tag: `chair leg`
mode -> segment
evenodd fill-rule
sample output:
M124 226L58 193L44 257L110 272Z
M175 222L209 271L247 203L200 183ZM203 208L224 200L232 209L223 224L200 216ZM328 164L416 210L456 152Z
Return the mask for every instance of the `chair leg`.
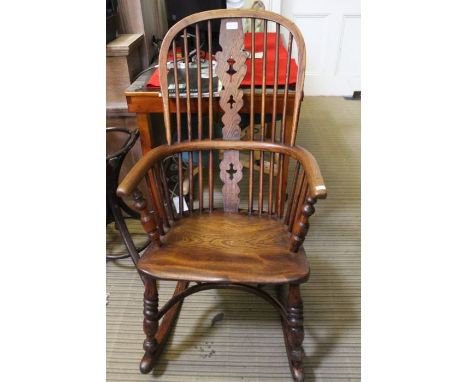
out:
M144 277L144 284L145 288L144 295L144 317L143 326L146 337L143 344L143 348L145 352L140 364L140 371L145 374L149 373L153 368L155 364L155 356L158 346L155 336L158 330L158 321L157 317L158 311L158 294L156 280L152 279L148 277Z
M159 357L164 349L171 330L177 320L183 301L176 303L161 319L161 326L158 321L159 312L158 307L158 294L156 280L143 276L145 288L144 297L144 321L143 325L146 336L143 346L145 353L140 364L140 369L141 373L146 374L150 372L155 366ZM179 281L174 292L174 297L189 287L189 281Z
M303 356L304 354L302 346L302 343L304 339L303 316L303 303L301 298L299 285L295 284L291 284L289 290L287 304L287 340L288 354L292 376L296 382L304 382Z

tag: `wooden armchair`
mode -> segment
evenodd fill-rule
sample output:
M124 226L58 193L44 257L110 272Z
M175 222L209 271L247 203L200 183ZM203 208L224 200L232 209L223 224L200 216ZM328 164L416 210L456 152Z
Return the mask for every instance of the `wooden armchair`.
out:
M165 121L167 144L153 149L138 162L118 187L117 195L124 197L133 196L143 226L152 241L137 265L145 284L144 303L144 355L139 368L143 374L154 368L183 300L192 294L209 289L236 289L255 294L274 306L281 318L288 358L294 380L303 381L303 307L299 285L309 278L309 267L302 244L309 228L308 218L313 214L315 201L326 196L326 189L318 166L313 156L303 148L294 145L303 86L305 53L302 37L294 24L275 13L249 10L224 10L204 12L187 17L169 30L163 42L160 56L161 88L165 110ZM262 64L262 88L258 98L253 81L250 90L250 130L253 131L255 102L261 102L261 140L240 141L239 113L243 106L243 91L239 86L245 74L247 53L243 50L243 17L255 25L257 19L263 20L266 32L269 21L276 26L275 42L274 79L271 97L267 103L266 60ZM168 52L172 51L173 65L177 65L177 49L175 40L181 32L183 37L182 61L189 67L188 29L193 24L195 32L197 81L197 95L181 94L178 84L179 79L175 70L175 93L171 96L168 90L167 72ZM281 28L289 29L288 60L291 56L293 37L297 45L298 68L294 91L289 89L289 81L279 86L278 48ZM213 140L214 100L212 54L212 20L221 19L219 40L222 50L216 54L217 65L215 71L223 85L219 100L223 126L223 140ZM179 196L183 195L182 182L187 171L190 182L187 209L181 196L175 204L163 168L164 159L176 156L178 165ZM200 38L202 29L207 31L207 49L209 92L206 100L202 95ZM159 309L156 280L174 280L178 281L174 296ZM261 289L264 284L290 287L285 302ZM143 180L150 188L154 211L150 211L138 187ZM215 174L219 174L222 184L222 208L217 208L215 197ZM188 113L188 138L182 141L181 111ZM198 139L192 139L191 113L198 119ZM202 114L206 109L209 118L208 135L203 137ZM240 152L249 159L248 176L244 178ZM270 135L266 134L265 121L267 112L272 115ZM280 127L276 129L276 110L282 110ZM294 106L288 109L288 92L293 95ZM268 35L262 32L264 55ZM173 134L171 114L175 114L175 140ZM185 85L190 84L189 70L185 70ZM250 57L255 57L255 33ZM198 166L198 182L194 180L193 171ZM291 125L286 123L288 113L292 114ZM290 65L288 61L285 78L289 77ZM222 159L218 166L215 162L216 154ZM188 166L183 165L183 156L188 157ZM265 161L269 161L269 171L265 173ZM255 64L250 74L254 80ZM254 173L256 163L261 170Z

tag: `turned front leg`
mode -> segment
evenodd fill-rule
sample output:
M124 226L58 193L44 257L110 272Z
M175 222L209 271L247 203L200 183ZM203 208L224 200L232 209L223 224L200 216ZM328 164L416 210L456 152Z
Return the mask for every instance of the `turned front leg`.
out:
M144 317L143 326L146 337L143 344L143 349L145 350L145 354L140 364L140 371L145 374L150 372L154 366L155 360L154 354L155 355L158 345L155 337L158 330L158 321L157 317L158 313L158 294L156 281L148 277L145 277L144 282L145 287L144 298Z
M288 336L287 334L290 350L290 357L292 373L295 381L304 381L304 372L302 363L303 359L303 351L302 344L304 339L303 316L303 303L301 298L299 285L295 284L291 284L289 290L287 305L287 314Z

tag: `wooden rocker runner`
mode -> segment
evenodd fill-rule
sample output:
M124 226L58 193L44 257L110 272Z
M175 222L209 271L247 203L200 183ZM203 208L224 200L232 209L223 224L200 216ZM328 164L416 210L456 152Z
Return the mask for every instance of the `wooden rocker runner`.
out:
M255 294L271 304L280 315L291 372L295 381L303 381L303 304L299 286L309 278L309 267L302 244L309 228L308 218L313 214L315 201L326 197L326 189L318 166L313 156L303 148L294 146L304 83L305 49L302 35L292 22L272 12L248 10L218 10L199 13L183 19L169 30L162 44L159 63L167 144L151 150L138 162L119 186L117 192L120 197L133 196L136 209L140 212L142 224L152 242L137 264L144 281L144 354L140 367L141 373L149 373L155 367L184 299L192 294L209 289L236 289ZM182 196L175 207L167 185L162 165L164 159L171 156L178 158L179 195L183 195L182 185L185 171L189 176L188 210L184 210ZM174 295L164 306L159 307L156 280L174 280L178 282ZM263 32L252 34L250 51L244 50L244 29L249 25L254 32L257 19L263 21ZM240 113L247 111L250 119L249 130L252 140L240 141ZM222 182L222 208L216 208L214 201L214 178L217 171ZM286 301L267 293L258 285L275 285L277 290L288 286ZM217 109L222 112L223 140L212 139ZM255 102L261 102L260 125L260 139L253 139ZM251 87L241 87L251 59L262 56L261 66L250 65ZM152 212L138 189L139 183L145 180L150 189ZM280 40L282 30L287 38L287 61L283 66L280 62ZM297 48L297 77L292 80L290 75L293 41ZM220 25L219 51L214 54L212 37L213 25ZM218 107L214 102L213 80L216 76L222 83ZM179 66L184 63L185 73L173 72L174 83L168 84L168 71ZM246 177L238 154L247 153L250 163ZM191 65L188 35L195 34L193 61ZM255 86L256 67L262 71L261 93ZM241 187L246 189L245 209L240 208ZM273 71L274 79L271 87L266 87L268 70ZM208 128L204 134L202 115L207 110ZM187 126L181 126L181 112L187 113ZM260 171L254 174L254 158L259 158ZM197 134L197 139L192 139L192 115ZM272 102L266 103L266 92L273 92ZM187 68L196 68L196 82L188 77L195 73ZM202 81L208 81L208 93L203 91ZM270 131L266 131L266 119L271 116ZM264 165L267 160L271 170L264 174ZM188 158L188 166L183 166L182 154ZM194 167L198 167L198 179L194 182ZM269 23L274 25L273 33L267 33ZM267 50L271 37L274 41L273 49ZM248 96L249 103L244 106L244 91ZM186 139L182 140L182 129L187 129ZM219 164L214 164L217 152L221 160ZM181 41L182 49L177 47L176 40ZM295 171L288 174L290 164ZM293 96L293 105L287 102ZM196 83L195 90L189 86Z

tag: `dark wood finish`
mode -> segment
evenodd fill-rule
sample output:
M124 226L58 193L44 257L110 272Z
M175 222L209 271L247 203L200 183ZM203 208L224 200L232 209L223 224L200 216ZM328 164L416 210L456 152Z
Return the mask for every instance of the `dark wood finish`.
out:
M141 148L143 155L144 155L151 150L151 142L152 140L149 125L150 127L149 116L144 113L137 113L136 115L137 123L139 127ZM150 202L154 208L156 201L155 197L156 189L156 185L153 176L148 172L148 183L146 189L150 190Z
M178 178L179 192L179 196L183 195L183 181L184 181L182 161L182 153L178 153ZM183 213L183 198L179 197L178 201L179 207L179 217L182 217Z
M305 68L304 41L297 27L288 20L271 12L247 10L218 10L196 14L183 19L169 30L162 44L159 62L161 93L135 90L127 92L129 110L143 112L163 111L167 144L151 149L151 143L145 142L145 154L118 187L117 193L120 197L131 195L145 178L149 182L156 213L149 213L141 195L135 191L136 205L141 212L143 225L153 242L138 263L139 270L145 279L176 280L178 285L173 297L158 311L154 282L145 284L145 355L141 364L141 372L149 372L154 366L183 300L194 293L210 289L236 289L256 294L275 307L281 317L287 352L293 377L297 382L304 379L302 364L303 353L301 345L304 337L301 299L298 285L308 280L309 268L302 244L308 231L308 220L314 210L313 203L326 197L326 189L318 166L312 154L294 145L301 102ZM250 89L239 88L246 71L242 18L255 25L257 18L263 22L264 32L260 35L263 40L262 89L254 87L255 67L253 62ZM189 69L188 28L195 31L196 89L190 89L189 70L185 70L185 91L179 91L177 76L175 95L170 97L166 74L168 52L173 52L172 64L177 67L175 39L182 34L182 59ZM298 71L295 88L291 91L288 84L280 88L278 84L279 60L279 42L281 27L289 31L288 54L290 58L294 39L298 48ZM182 212L182 198L179 197L179 215L175 214L162 166L166 159L178 164L179 196L183 194L184 166L182 153L188 157L189 212ZM213 88L211 19L221 19L220 45L222 50L216 53L216 73L223 86L219 96L219 103L214 101L217 90ZM274 81L272 89L266 86L267 60L267 32L269 21L277 25L274 56ZM208 57L203 57L208 63L209 95L202 94L200 22L208 26ZM223 184L223 209L216 210L214 204L214 169L218 164ZM267 284L290 287L287 302L283 303L260 288ZM204 208L203 193L204 183L203 154L207 151L209 156L208 171L208 209ZM222 113L223 140L214 140L214 115L217 111ZM194 211L194 152L198 157L198 211ZM240 113L250 114L247 139L241 142ZM240 186L248 188L248 210L239 212ZM288 168L290 159L297 162L293 181L288 184ZM208 137L203 137L202 113L208 113ZM187 113L187 138L182 136L181 113ZM255 113L260 114L260 138L254 136ZM249 167L249 182L241 182L243 164ZM173 143L171 117L175 113L177 138ZM258 191L258 209L254 209L253 195ZM255 36L254 32L250 54L255 57ZM263 188L264 172L268 175L268 187ZM248 159L241 161L239 152L247 152ZM276 123L277 113L282 116L281 126ZM215 151L223 160L215 164ZM259 168L258 180L254 176L253 169ZM286 76L289 81L290 67L288 62ZM273 117L267 124L266 113ZM264 197L268 206L264 212ZM189 288L191 280L197 284ZM157 323L161 318L162 322L159 329ZM288 201L285 194L289 186Z
M150 216L149 211L153 212L152 216L152 220L156 222L158 234L164 234L164 229L162 217L162 206L159 194L157 190L156 178L153 177L152 169L148 169L148 173L145 176L145 181L146 185L150 190L150 194L152 198L153 202L153 210L149 210L147 207L146 202L147 201L142 198L145 204L145 212ZM135 193L134 198L135 200Z
M264 165L264 152L260 150L260 168L259 172L258 189L258 213L261 215L263 211L263 185Z
M177 135L177 142L180 142L182 138L181 127L180 103L179 88L179 86L178 71L174 71L175 95L176 93L176 113ZM176 53L176 49L175 40L172 45L173 61L172 61L175 68L177 66L176 61L177 63L176 57L177 57ZM172 141L172 136L171 134L167 137L167 141L170 145Z
M155 353L152 355L153 367L156 363L158 358L161 354L164 349L164 346L166 343L172 328L175 324L179 313L182 306L183 301L177 301L165 314L162 318L158 310L158 319L162 321L159 326L157 333L155 337L158 346ZM176 296L185 291L189 286L189 281L179 281L177 284L173 295Z
M117 194L122 197L129 196L152 166L157 162L169 156L182 152L216 150L249 150L273 152L283 154L299 161L304 170L310 189L310 196L320 199L326 198L326 188L318 165L315 159L311 153L299 146L282 145L277 143L250 141L196 140L197 141L185 142L172 145L164 145L156 147L149 152L136 164L125 178L120 184L117 190Z
M275 284L306 281L309 273L309 267L303 250L294 253L289 251L289 232L280 220L271 218L265 215L261 217L244 213L233 214L217 211L210 214L194 214L175 223L169 232L162 239L162 246L154 250L154 256L145 254L139 262L139 268L143 273L159 279L174 280L187 280L205 282L254 283Z
M133 191L134 203L134 207L139 211L140 215L140 219L142 224L145 231L148 235L150 239L158 245L160 245L160 236L158 232L157 223L152 215L148 213L146 200L144 199L142 193L138 190Z
M297 184L299 175L300 167L300 163L296 161L296 164L293 177L293 182L291 186L289 197L288 204L286 212L284 219L285 224L289 224L289 219L292 209L292 207L294 199L294 195L299 191L299 187L297 187ZM282 214L279 214L280 217L282 217Z
M296 220L291 237L290 250L294 252L298 251L302 244L305 238L309 228L309 218L315 211L314 205L317 201L309 196L303 206L300 217Z
M164 104L162 100L160 90L150 89L135 91L127 89L126 93L129 112L140 113L164 113ZM250 88L243 88L244 96L244 103L239 112L249 114L251 99L254 98L254 113L261 113L261 89L255 89L254 97L251 97ZM267 87L265 97L265 105L266 110L272 110L273 104L273 92ZM295 92L288 90L287 101L287 110L292 110L294 105ZM278 89L277 110L283 110L284 94L282 87ZM176 97L170 97L167 102L170 108L170 114L176 114ZM202 113L209 113L209 103L206 98L202 97ZM190 103L191 110L197 110L197 98L191 98ZM287 112L285 126L289 126L292 122L292 113ZM218 102L213 102L213 112L221 112L222 110ZM180 103L180 113L187 113L186 102ZM149 80L149 74L145 73L140 76L143 79ZM168 137L166 132L166 138L168 142L172 142L172 139ZM291 140L292 136L286 136L285 141ZM213 100L220 97L214 95Z
M299 211L306 196L310 196L314 198L324 198L326 195L326 190L317 165L312 155L299 147L294 147L266 142L222 141L200 141L184 142L170 146L159 146L148 153L132 170L129 174L119 186L117 192L119 196L129 196L148 171L160 161L169 156L178 155L182 152L204 151L216 149L220 150L229 149L234 149L258 151L260 149L269 152L281 153L298 161L305 171L301 171L301 173L298 185L295 176L293 183L294 188L290 192L290 198L286 214L285 223L291 232L295 221L299 218ZM156 194L157 211L165 209L164 199L159 196L164 194L164 192ZM283 211L277 211L276 216L282 216ZM179 173L183 170L179 166Z
M286 143L293 144L295 141L295 132L291 131L293 122L287 117L293 115L286 110L291 110L291 106L288 104L289 94L290 65L292 52L293 35L290 31L288 42L288 49L287 47L288 54L285 78L286 78L283 92L282 115L281 133L280 135L281 143ZM280 215L283 210L283 202L284 198L282 194L286 192L286 186L288 173L289 159L282 156L280 156L278 183L277 211L279 207ZM300 111L295 109L294 112L295 113Z
M187 122L188 140L191 141L192 139L192 121L190 89L190 77L189 70L185 70L186 101L187 113ZM193 211L194 200L193 169L193 152L189 152L189 157L189 211ZM184 28L183 32L184 48L184 59L185 67L189 69L189 61L188 59L189 55L187 35L187 28ZM179 194L179 198L181 198L183 194ZM165 67L165 65L161 66L161 62L159 67Z
M280 25L276 24L275 50L275 60L274 77L273 96L272 119L272 124L271 128L272 130L271 137L271 141L274 142L276 141L276 125L277 107L278 85L278 81L279 59L279 49L280 29ZM287 82L285 86L288 86Z
M291 128L291 144L295 143L300 105L303 96L302 91L304 82L305 70L305 44L301 33L295 24L282 16L272 12L247 9L230 9L228 10L217 10L202 12L189 16L181 20L168 31L161 46L161 51L159 59L159 67L165 69L170 46L179 33L187 27L207 20L220 19L252 19L252 18L264 20L265 26L269 20L279 24L289 30L296 43L298 53L297 57L298 71L296 82L296 89L300 90L294 93L294 104L292 113ZM160 79L161 87L161 92L163 100L164 117L166 129L166 137L170 129L170 115L171 111L168 90L167 76L161 75ZM249 107L247 103L245 112L248 112ZM128 91L126 95L132 95ZM267 106L265 98L265 106ZM263 90L262 94L266 93ZM155 97L153 92L152 97Z
M144 329L146 336L144 343L144 347L145 353L140 363L140 371L145 374L149 373L153 369L156 364L158 359L162 352L169 336L170 332L178 317L183 301L177 301L171 305L170 309L165 309L165 316L161 319L160 309L158 311L158 300L157 285L154 279L148 277L144 279L145 288L144 303ZM179 281L174 292L174 297L179 295L189 288L189 281ZM159 320L162 320L160 325Z
M156 282L153 278L144 278L144 284L145 288L144 297L144 315L143 328L147 338L144 340L143 347L145 353L140 364L140 371L145 374L150 372L154 365L153 357L156 352L158 345L155 336L158 330L159 321L158 320L158 294Z
M166 198L164 194L162 183L163 179L157 169L161 166L156 166L151 168L152 175L155 180L156 190L158 197L159 203L157 203L158 210L158 214L161 218L163 226L164 225L170 228L170 224L166 208Z
M296 381L304 381L304 372L302 362L304 354L302 346L302 343L304 339L303 316L303 302L300 293L300 287L296 284L291 284L289 290L287 305L287 346L291 371L293 376Z
M250 214L253 210L253 187L254 179L253 181L254 157L254 153L255 152L251 151L249 157L249 192L248 208ZM250 112L249 135L251 140L255 139L254 138L254 131L255 109L255 97L250 97ZM255 65L251 65L251 79L250 94L255 94ZM257 33L252 33L251 49L250 54L252 60L255 56L255 52L256 34ZM251 18L251 31L255 32L255 18Z
M198 139L202 139L202 132L203 128L202 123L202 113L201 109L202 101L202 90L201 67L200 37L199 24L196 24L196 48L197 70L197 102L198 110L197 115ZM200 150L198 153L198 174L199 182L198 186L199 192L198 196L199 206L199 211L202 212L203 208L203 168L202 153Z
M263 44L263 48L262 57L263 55L262 72L261 110L260 133L260 140L264 142L266 129L265 122L266 93L266 75L267 53L267 25L268 21L264 19ZM260 163L259 178L258 185L259 183L258 202L258 212L260 216L263 211L263 187L264 165L264 153L262 150L260 153Z
M297 209L300 204L301 194L303 193L304 187L305 175L305 171L302 171L300 176L299 179L298 187L294 190L294 194L292 198L292 201L291 208L288 212L288 218L286 221L287 226L288 224L288 229L291 233L294 222L294 221L297 211Z
M263 51L262 56L263 54L262 73L262 88L261 95L262 93L261 104L261 140L263 141L265 137L265 117L266 95L266 75L267 53L267 20L264 21L263 44Z
M308 187L306 177L304 173L303 181L300 190L299 195L295 209L291 215L291 223L289 226L289 230L291 233L295 223L297 222L301 215L301 209L304 203L307 196L307 189Z
M174 294L173 298L168 301L159 311L159 316L161 317L173 308L174 305L191 295L200 291L215 289L232 289L245 291L256 295L268 302L275 308L280 315L282 319L287 319L287 313L285 308L278 299L265 292L259 288L244 284L236 283L205 283L197 282L196 285L190 287L177 294Z
M276 141L276 123L277 109L276 111L277 103L278 81L279 55L280 24L276 24L275 49L275 62L274 75L273 98L272 120L271 125L271 141L274 142ZM274 177L275 155L272 153L270 153L270 168L269 179L268 202L268 214L273 214L273 197L274 191L273 187ZM277 186L277 192L280 192L278 185Z
M162 164L160 164L159 169L159 176L161 180L166 206L165 204L170 219L175 222L175 215L172 202L170 196L165 173Z
M132 129L132 130L122 127L108 127L106 130L106 139L115 135L120 136L120 145L111 149L107 146L106 159L106 225L114 224L128 252L121 254L106 254L106 260L116 260L131 257L132 261L136 265L140 258L139 253L143 251L150 242L148 239L143 246L136 247L132 239L131 235L125 222L125 218L140 219L140 215L128 206L124 200L116 195L116 191L119 181L121 169L126 157L131 151L139 136L138 130ZM121 139L126 136L125 140Z
M286 143L286 124L287 106L287 102L289 91L289 83L290 67L290 63L292 51L292 47L293 37L290 32L288 43L288 57L286 69L286 75L285 86L283 94L282 113L281 139L281 143Z
M136 195L137 207L142 213L142 220L145 230L154 240L154 244L148 248L137 265L142 275L153 279L176 280L185 285L169 300L163 320L166 330L159 335L164 339L175 320L175 313L168 314L186 297L198 291L214 288L237 288L239 283L258 285L272 284L277 285L291 284L286 317L281 316L287 351L292 375L296 381L303 381L302 352L301 345L303 338L301 302L297 284L308 280L309 268L302 244L308 231L308 219L314 210L313 206L317 198L326 198L326 190L316 162L312 155L302 148L268 142L209 140L195 140L157 147L146 154L131 171L120 185L117 192L120 197L131 194L150 169L158 166L164 158L186 152L244 150L271 152L297 161L294 177L290 190L290 198L285 219L281 218L282 212L270 215L261 215L243 211L236 213L217 211L179 215L180 219L170 222L171 228L162 237L158 234L156 221L146 211L146 207L137 190ZM141 371L152 370L163 347L159 345L155 354L146 352L142 362ZM268 300L257 287L248 287L255 289L259 295L275 306L277 300ZM164 200L164 186L156 196L161 204ZM200 283L195 289L187 289L189 280ZM158 312L160 318L164 315Z

